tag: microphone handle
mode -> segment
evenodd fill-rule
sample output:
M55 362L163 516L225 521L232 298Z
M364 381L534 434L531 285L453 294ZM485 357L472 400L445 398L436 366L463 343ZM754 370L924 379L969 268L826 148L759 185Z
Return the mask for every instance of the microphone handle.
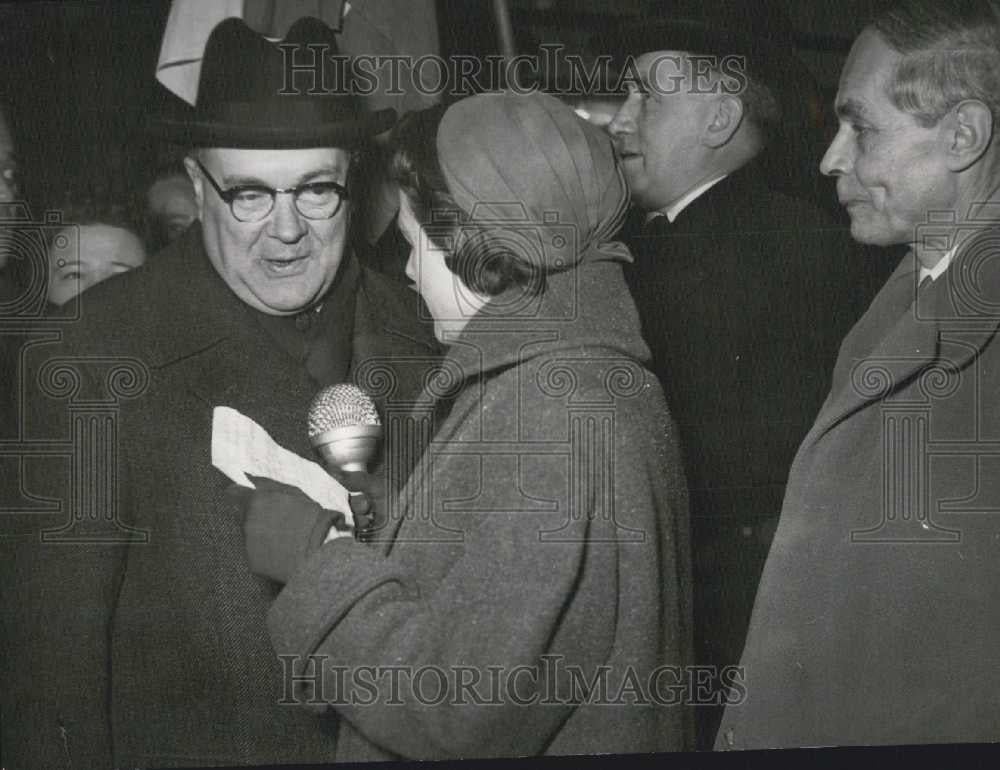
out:
M360 542L370 542L373 536L375 519L372 509L370 492L371 478L366 469L366 464L360 463L347 463L336 468L331 474L349 491L349 501L354 522L354 538Z

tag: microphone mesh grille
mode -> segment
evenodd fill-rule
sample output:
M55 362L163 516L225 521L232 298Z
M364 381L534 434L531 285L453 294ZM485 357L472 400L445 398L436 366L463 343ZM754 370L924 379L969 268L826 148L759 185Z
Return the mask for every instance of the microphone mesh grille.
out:
M352 384L337 384L323 388L317 395L310 406L308 414L308 434L310 438L331 429L360 425L380 425L380 419L373 400L363 390Z

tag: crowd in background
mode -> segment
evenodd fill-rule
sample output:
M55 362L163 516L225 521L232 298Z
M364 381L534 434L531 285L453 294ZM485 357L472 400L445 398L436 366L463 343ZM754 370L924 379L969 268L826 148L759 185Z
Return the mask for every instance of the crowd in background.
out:
M16 149L9 123L15 122L0 108L0 200L8 242L0 266L7 293L28 292L38 288L27 284L44 281L44 293L50 309L59 308L90 287L118 273L141 266L147 258L181 235L195 220L197 213L192 185L179 162L159 168L146 180L144 189L132 190L111 171L108 178L73 181L57 198L43 202L45 210L54 212L66 227L49 226L44 229L44 265L29 264L40 256L37 249L23 248L13 241L12 229L31 230L30 211L22 200Z

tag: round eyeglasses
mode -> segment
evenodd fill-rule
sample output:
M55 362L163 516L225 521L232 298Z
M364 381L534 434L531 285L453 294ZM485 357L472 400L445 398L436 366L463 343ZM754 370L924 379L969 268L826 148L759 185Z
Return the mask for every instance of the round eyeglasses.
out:
M227 203L234 218L242 222L258 222L267 217L273 210L277 194L282 193L291 193L297 211L305 218L315 220L329 219L335 216L348 195L346 188L337 182L325 181L306 183L293 188L279 189L271 188L261 185L241 185L223 190L199 159L194 159L198 166L222 200Z

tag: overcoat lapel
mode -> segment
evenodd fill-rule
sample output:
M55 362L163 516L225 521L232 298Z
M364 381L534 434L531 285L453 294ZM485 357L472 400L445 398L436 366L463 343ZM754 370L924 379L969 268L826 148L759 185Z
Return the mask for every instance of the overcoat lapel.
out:
M229 406L249 416L265 428L279 444L299 453L308 452L305 428L306 418L305 410L316 389L304 368L274 344L255 316L255 312L233 293L211 265L201 245L201 229L194 225L185 236L185 248L164 258L176 259L176 265L163 278L162 291L195 296L184 305L190 310L187 318L171 319L169 328L163 328L155 336L158 346L154 354L154 366L209 407ZM301 419L292 419L290 415L299 413Z
M301 364L296 362L269 339L266 332L254 319L248 318L246 334L226 338L200 356L182 363L190 390L210 407L229 406L250 417L267 430L280 445L301 454L309 451L306 431L307 407L318 389Z
M965 243L943 275L922 290L917 290L918 263L913 253L908 253L869 309L845 340L834 374L831 392L805 442L817 439L851 414L898 391L933 364L938 364L946 371L960 371L994 335L1000 318L1000 305L994 305L996 312L984 315L974 304L996 298L996 285L1000 280L1000 264L981 265L974 257L980 237L976 236ZM963 344L949 346L947 360L942 359L942 341L959 341Z
M414 355L415 351L421 351L418 355L426 354L430 360L437 360L440 355L440 348L431 331L428 312L415 293L410 292L400 295L396 289L389 291L385 284L388 280L365 270L360 281L355 316L351 372L356 372L368 362ZM428 322L419 326L413 322L419 317Z

